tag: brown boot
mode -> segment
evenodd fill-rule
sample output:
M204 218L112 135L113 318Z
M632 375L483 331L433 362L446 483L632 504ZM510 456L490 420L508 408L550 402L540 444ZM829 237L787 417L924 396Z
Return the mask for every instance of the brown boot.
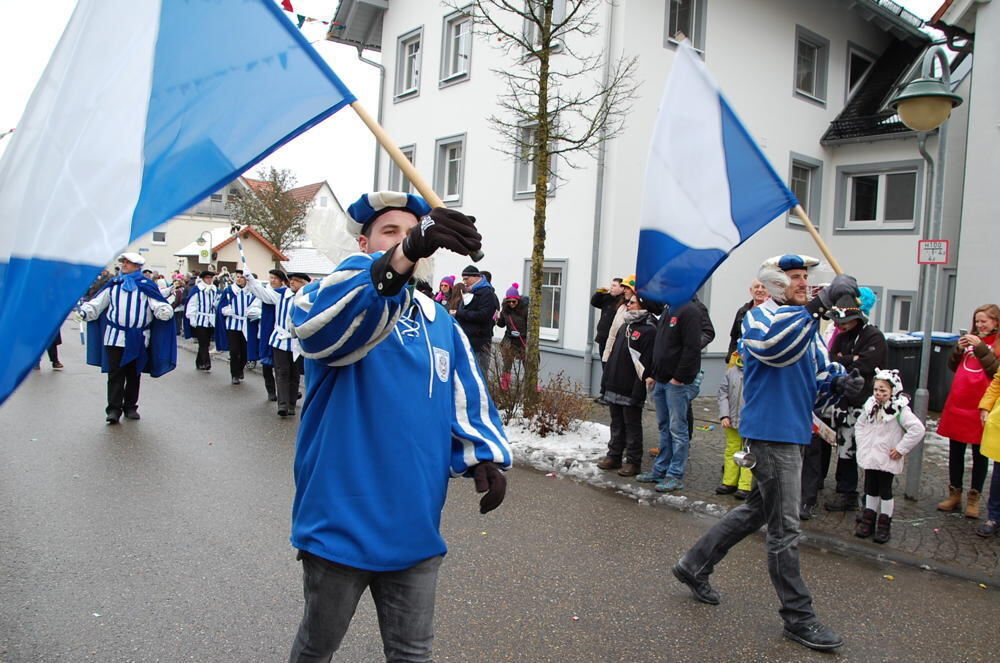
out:
M979 507L980 497L980 492L971 488L968 493L967 498L965 514L966 518L976 519L980 518L980 511Z
M955 510L960 507L962 499L962 489L953 486L949 486L949 497L937 504L937 509L941 511L950 512Z
M623 477L633 477L639 474L640 470L640 465L637 463L633 463L627 462L622 465L621 469L616 473Z
M614 458L609 456L605 456L596 463L597 467L602 470L611 470L620 468L622 465L620 458Z

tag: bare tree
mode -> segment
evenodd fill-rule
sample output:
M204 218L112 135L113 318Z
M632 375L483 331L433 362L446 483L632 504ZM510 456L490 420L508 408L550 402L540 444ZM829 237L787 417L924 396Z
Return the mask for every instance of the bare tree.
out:
M471 4L452 0L452 7L470 13L476 32L509 57L504 68L492 70L504 80L505 90L498 99L499 112L488 119L504 140L497 149L515 159L531 163L534 170L534 208L527 351L525 365L525 380L528 385L537 385L540 359L539 339L542 273L545 253L547 198L556 176L553 165L556 159L575 169L574 155L594 156L600 144L620 134L635 95L637 58L605 54L598 14L615 0L472 0ZM536 391L528 388L529 410L535 403Z
M228 205L234 222L243 225L251 225L280 251L284 251L305 235L305 218L311 207L313 201L299 198L289 193L296 187L296 179L289 169L277 169L272 166L269 171L262 169L257 173L258 180L248 182L250 190L247 194L236 197L230 196Z

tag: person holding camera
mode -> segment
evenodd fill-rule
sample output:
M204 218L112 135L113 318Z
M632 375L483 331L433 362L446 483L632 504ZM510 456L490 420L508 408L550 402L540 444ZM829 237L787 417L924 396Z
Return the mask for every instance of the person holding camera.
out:
M864 387L864 378L853 372L848 376L840 365L830 362L819 332L820 317L837 304L858 296L858 284L852 276L838 275L818 296L809 300L808 269L819 264L817 259L798 255L783 255L764 261L757 275L768 291L771 298L748 312L743 323L745 402L739 429L749 451L736 461L754 469L755 484L745 503L731 510L682 557L672 569L673 575L690 589L697 600L714 605L720 602L719 594L710 586L708 577L732 547L766 525L768 571L779 598L785 637L812 649L829 650L842 646L843 638L818 620L812 605L812 597L801 576L798 549L802 449L809 444L812 431L812 412L817 400L840 396L855 397Z

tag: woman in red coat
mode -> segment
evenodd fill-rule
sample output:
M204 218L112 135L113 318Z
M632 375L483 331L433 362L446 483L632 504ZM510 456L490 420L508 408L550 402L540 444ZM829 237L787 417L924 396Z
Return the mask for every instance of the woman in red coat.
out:
M949 359L948 367L956 373L937 429L938 435L950 438L949 455L949 496L936 507L943 511L953 511L961 507L966 446L972 447L973 467L965 514L968 518L978 518L980 496L988 469L988 460L978 451L983 432L983 424L978 411L978 403L1000 366L1000 306L988 304L975 309L973 321L973 332L961 336Z

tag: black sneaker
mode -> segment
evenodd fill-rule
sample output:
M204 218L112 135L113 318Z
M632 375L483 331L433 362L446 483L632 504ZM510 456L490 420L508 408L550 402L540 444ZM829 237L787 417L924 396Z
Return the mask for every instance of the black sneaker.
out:
M816 517L817 504L802 504L800 508L800 520L810 520Z
M725 495L735 493L738 487L720 483L715 489L715 493L721 495Z
M693 576L678 563L672 567L672 572L675 577L679 581L687 586L697 600L712 605L717 605L721 602L718 594L710 585L707 580L700 580Z
M817 622L812 622L793 626L786 624L783 632L784 636L814 650L831 650L842 646L844 642L842 637L831 629Z
M118 424L122 414L121 411L115 410L107 413L106 416L106 423L110 425Z
M140 416L137 409L133 408L125 409L124 415L126 419L133 420L140 420Z

